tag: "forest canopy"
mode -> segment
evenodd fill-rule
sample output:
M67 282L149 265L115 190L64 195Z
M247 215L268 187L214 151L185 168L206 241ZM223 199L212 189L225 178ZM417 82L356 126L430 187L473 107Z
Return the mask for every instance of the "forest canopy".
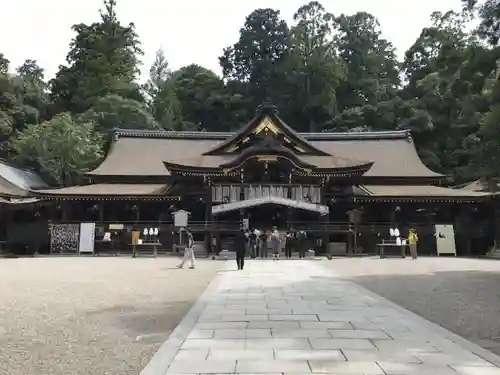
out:
M116 9L116 0L104 0L103 7L94 23L73 25L74 36L65 61L51 80L44 76L44 70L31 55L12 75L9 59L0 52L0 157L35 168L50 182L61 185L82 182L85 173L101 162L112 128L224 131L235 130L252 118L256 107L265 102L278 106L283 120L299 132L324 132L410 129L422 161L432 170L449 175L451 185L480 178L487 182L497 182L500 177L500 83L499 78L500 0L488 0L480 4L472 0L463 0L463 12L435 12L401 61L397 60L394 44L382 37L379 21L369 13L335 14L318 2L313 1L298 8L290 25L283 19L278 9L256 9L246 17L233 43L222 50L219 59L222 76L195 63L172 71L163 50L158 50L145 84L139 84L139 69L142 55L141 42L134 25L120 22ZM473 18L478 26L471 28Z

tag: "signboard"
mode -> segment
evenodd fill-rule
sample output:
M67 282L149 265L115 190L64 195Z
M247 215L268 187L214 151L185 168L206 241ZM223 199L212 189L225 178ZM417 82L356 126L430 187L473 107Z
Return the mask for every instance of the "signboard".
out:
M437 252L438 256L440 255L447 254L456 255L456 248L455 243L454 228L452 224L448 224L446 225L435 225L435 233L437 248Z
M173 213L174 217L174 223L175 227L187 227L188 223L188 218L189 212L182 210L180 210Z
M95 223L81 223L80 226L79 245L78 249L79 253L94 253L95 227Z

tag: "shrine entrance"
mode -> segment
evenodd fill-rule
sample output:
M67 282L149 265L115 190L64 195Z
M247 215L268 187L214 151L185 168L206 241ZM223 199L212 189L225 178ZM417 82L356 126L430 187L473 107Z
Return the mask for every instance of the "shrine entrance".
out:
M292 226L294 221L310 221L312 224L321 215L329 215L329 207L324 205L315 204L281 197L266 196L261 197L217 205L212 207L212 214L219 216L228 213L239 211L241 218L245 218L249 220L249 227L263 230L267 230L275 226L281 231L285 231Z

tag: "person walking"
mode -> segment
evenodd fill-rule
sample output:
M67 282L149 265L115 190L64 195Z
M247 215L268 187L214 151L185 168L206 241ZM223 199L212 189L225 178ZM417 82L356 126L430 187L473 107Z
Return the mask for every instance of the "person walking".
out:
M278 262L280 253L281 245L281 241L280 234L277 228L278 227L273 226L270 238L270 242L273 253L273 260Z
M177 267L178 268L183 268L185 263L189 258L191 262L191 267L190 265L189 269L194 269L195 267L194 245L194 238L192 232L189 228L185 228L185 230L187 241L186 246L184 250L184 254L183 258L181 262Z
M307 235L305 231L301 230L299 230L296 234L296 241L298 249L299 255L299 259L305 258L307 244L306 239L307 241Z
M416 230L412 227L409 231L408 237L408 241L411 255L413 260L417 259L418 257L417 251L418 237Z
M243 270L244 266L244 261L247 245L247 237L245 232L243 228L242 228L237 235L235 241L236 259L238 270Z

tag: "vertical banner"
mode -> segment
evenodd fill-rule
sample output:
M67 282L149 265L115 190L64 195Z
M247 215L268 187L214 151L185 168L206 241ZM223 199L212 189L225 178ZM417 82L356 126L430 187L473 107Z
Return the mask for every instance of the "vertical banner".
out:
M87 253L94 254L95 227L95 223L81 223L80 226L79 250L79 253Z
M455 237L454 232L454 227L451 223L447 225L435 225L435 234L437 246L437 252L438 256L440 255L447 254L456 255Z

